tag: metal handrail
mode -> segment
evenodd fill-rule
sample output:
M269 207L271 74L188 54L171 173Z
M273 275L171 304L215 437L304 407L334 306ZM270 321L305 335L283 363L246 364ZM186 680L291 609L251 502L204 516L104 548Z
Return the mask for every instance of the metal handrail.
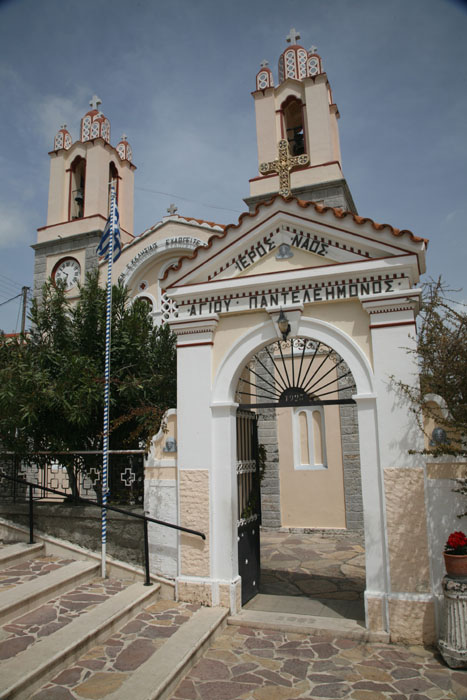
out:
M153 585L150 580L149 563L148 521L150 522L183 532L201 537L205 541L206 535L202 532L156 519L107 504L104 506L99 502L77 496L78 501L81 501L90 505L121 513L138 519L143 520L144 536L145 562L145 586ZM0 470L0 477L9 480L29 486L29 521L30 539L29 544L34 544L33 506L33 489L36 488L67 497L70 495L65 492L35 484L19 478L10 476Z

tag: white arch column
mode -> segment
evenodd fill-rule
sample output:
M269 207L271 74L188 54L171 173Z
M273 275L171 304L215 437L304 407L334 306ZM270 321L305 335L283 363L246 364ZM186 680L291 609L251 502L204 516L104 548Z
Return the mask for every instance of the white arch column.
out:
M218 321L217 315L194 321L175 321L170 324L177 337L177 384L178 474L179 525L206 533L206 541L194 535L181 534L179 538L179 555L177 584L179 597L211 606L218 603L213 597L211 582L212 578L210 550L212 538L211 521L212 506L210 493L211 489L212 453L210 436L212 432L212 417L210 405L212 380L212 361L213 337Z
M429 558L424 465L421 455L409 453L423 450L423 436L408 402L396 388L391 377L417 389L418 373L415 354L416 341L415 310L418 302L419 290L412 290L405 295L366 299L361 303L369 314L375 382L380 457L384 496L384 515L387 543L387 576L388 580L387 613L389 630L393 641L407 641L416 640L431 644L435 638L434 601Z

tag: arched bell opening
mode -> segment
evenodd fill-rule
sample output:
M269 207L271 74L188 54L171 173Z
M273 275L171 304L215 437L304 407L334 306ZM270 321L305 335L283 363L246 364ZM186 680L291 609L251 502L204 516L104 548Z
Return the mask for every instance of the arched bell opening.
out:
M277 340L263 348L252 357L240 374L235 398L239 405L237 416L237 474L238 502L243 510L238 512L239 573L242 578L243 605L252 598L250 606L258 610L283 605L292 613L295 605L314 615L338 615L363 620L365 579L363 521L357 410L353 395L356 391L353 375L345 361L336 351L324 342L304 337L296 337L281 341ZM257 454L256 461L243 459L241 436L245 423L254 424L249 433L250 454ZM297 600L287 602L289 596Z
M284 135L288 142L290 154L296 156L306 153L306 138L304 122L303 103L294 96L289 96L282 106L283 123Z
M119 199L119 190L118 186L119 176L117 168L115 164L111 161L109 164L108 181L108 215L110 214L111 198L111 194L112 188L115 193L117 202L118 205Z
M69 220L79 219L84 217L85 197L86 160L78 155L71 164L70 175L69 211Z

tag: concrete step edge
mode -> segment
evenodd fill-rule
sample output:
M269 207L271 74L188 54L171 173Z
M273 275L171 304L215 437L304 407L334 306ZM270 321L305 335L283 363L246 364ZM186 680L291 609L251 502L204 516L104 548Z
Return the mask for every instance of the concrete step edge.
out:
M127 700L131 697L141 700L167 700L175 688L210 644L225 626L228 613L226 608L215 607L207 608L200 609L185 623L143 664L122 685L117 691L105 696L105 700Z
M150 603L152 598L158 595L159 586L147 587L138 582L119 592L106 601L40 641L0 666L0 698L14 698L26 700L52 676L74 661L89 649L98 644L110 635L145 605Z
M256 629L267 629L294 633L311 634L319 636L329 636L360 640L364 642L376 642L389 643L389 634L383 631L371 631L355 620L348 619L291 614L256 611L242 611L236 615L228 617L226 624L250 627Z
M0 568L7 567L10 563L14 563L28 559L31 559L39 555L45 549L43 543L29 544L22 542L14 544L8 544L4 549L0 550Z
M78 583L99 571L99 564L93 562L79 561L74 561L37 578L0 593L0 625L20 613L25 613L57 595L57 592L63 593L75 587Z

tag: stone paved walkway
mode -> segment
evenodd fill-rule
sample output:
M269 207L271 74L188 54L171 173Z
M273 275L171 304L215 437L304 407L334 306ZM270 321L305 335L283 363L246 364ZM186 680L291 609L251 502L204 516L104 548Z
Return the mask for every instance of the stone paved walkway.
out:
M6 590L36 578L68 564L72 563L73 559L63 559L59 557L51 556L41 556L33 559L19 562L0 570L0 590Z
M131 583L113 579L97 579L80 585L71 591L53 599L29 612L11 621L0 628L0 660L12 658L35 642L55 632L68 624L74 619L94 608L116 593L122 590Z
M321 607L310 608L307 613L323 616L341 616L356 619L364 619L363 595L365 588L365 556L361 536L350 534L293 533L273 531L261 531L261 565L260 596L250 602L248 607L259 610L277 610L279 605L286 606L285 612L293 612L293 602L284 600L285 596L319 601ZM298 606L298 600L296 613L305 612L303 605ZM282 596L282 601L276 597Z
M69 700L87 698L97 699L102 698L118 689L124 681L128 679L131 673L141 666L151 655L189 619L200 606L171 601L161 600L144 609L102 644L91 649L72 665L61 672L32 696L36 700Z
M298 700L302 699L329 700L344 698L355 700L467 700L467 672L450 670L434 652L420 647L409 647L381 644L366 644L356 641L236 627L227 627L173 693L170 700Z

